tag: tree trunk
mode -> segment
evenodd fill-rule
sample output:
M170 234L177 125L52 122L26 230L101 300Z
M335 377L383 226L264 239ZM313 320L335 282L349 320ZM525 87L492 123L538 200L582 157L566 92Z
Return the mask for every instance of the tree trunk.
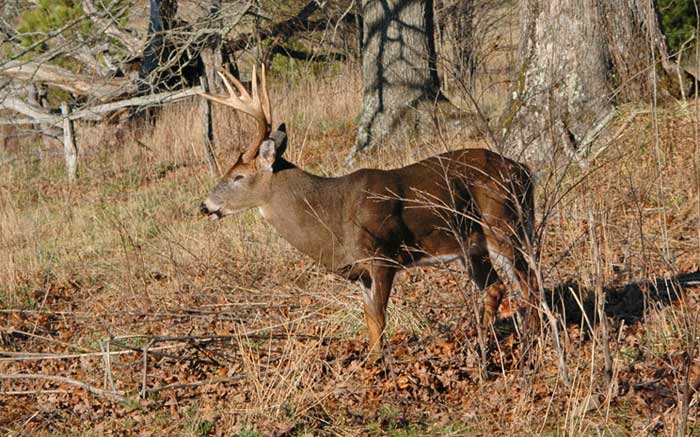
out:
M165 33L172 27L171 24L177 11L177 0L150 0L150 11L148 35L143 55L143 59L140 70L139 93L144 94L158 91L162 89L162 85L167 79L166 74L159 70L162 61L168 58L166 43L165 38Z
M438 26L442 41L446 50L444 54L447 58L448 69L443 74L452 76L456 81L464 84L469 92L473 91L475 78L476 62L474 46L474 24L475 0L442 0L438 8L442 5Z
M362 44L363 56L363 104L357 141L350 157L369 147L384 143L397 129L415 133L422 122L420 113L424 106L431 105L444 98L440 92L436 66L436 56L433 29L433 0L362 0L363 38Z
M530 163L537 167L564 154L578 158L584 155L596 136L611 119L617 104L651 98L656 84L670 95L680 96L683 84L679 84L678 71L668 57L665 39L660 31L654 3L640 0L628 0L612 3L606 0L520 0L521 35L518 59L523 63L517 68L510 101L501 119L502 152ZM688 93L695 81L686 81L684 92Z

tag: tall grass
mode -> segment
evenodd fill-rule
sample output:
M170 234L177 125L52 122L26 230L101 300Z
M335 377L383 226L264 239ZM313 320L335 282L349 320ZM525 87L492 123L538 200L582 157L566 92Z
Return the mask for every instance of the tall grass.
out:
M153 392L138 413L144 419L133 426L154 432L186 430L195 434L212 427L222 433L272 433L286 427L296 432L354 435L362 432L469 435L474 433L565 434L675 432L687 387L697 376L698 301L694 293L674 284L667 293L684 295L684 299L655 299L655 286L643 282L636 301L629 284L695 272L700 264L697 210L700 201L697 184L689 183L689 162L697 159L695 103L642 112L633 107L616 122L622 133L587 170L574 165L542 177L538 186L539 224L543 226L541 271L546 291L557 290L568 311L585 312L561 334L572 382L568 388L560 384L553 349L546 339L535 349L533 368L521 371L509 354L519 353L502 321L488 336L493 346L489 364L479 355L474 334L480 295L460 269L411 270L399 275L389 309L388 360L382 367L364 366L364 322L356 286L328 273L294 250L252 211L214 224L198 217L197 206L212 185L204 162L198 100L163 107L154 125L79 126L80 178L74 186L65 185L61 155L47 149L40 160L29 144L12 152L13 164L4 166L0 194L0 300L3 310L3 351L67 353L79 348L100 352L100 345L125 352L106 366L103 356L0 362L1 372L68 373L101 387L110 374L117 388L137 397L139 389L225 378L228 382ZM302 67L269 77L275 122L286 121L290 139L286 158L317 174L337 175L349 172L343 161L353 142L361 92L358 66L350 64L317 71ZM95 432L97 426L118 428L134 418L134 409L109 404L111 417L99 417L100 401L77 401L81 407L70 406L71 393L62 393L55 414L32 419L43 432ZM378 151L359 164L389 169L447 149L482 146L484 141L453 134L439 138L418 138L406 145L408 152ZM224 108L215 108L216 150L221 165L230 164L251 136L252 122ZM590 291L606 290L610 323L608 337L612 365L609 385L604 377L605 357L599 325L590 311ZM3 425L16 431L33 412L32 402L17 402ZM687 404L688 429L697 429L697 404ZM43 389L41 385L21 386L2 382L3 391ZM54 395L39 392L28 400L46 401ZM143 348L153 347L143 366ZM486 379L476 376L486 367Z

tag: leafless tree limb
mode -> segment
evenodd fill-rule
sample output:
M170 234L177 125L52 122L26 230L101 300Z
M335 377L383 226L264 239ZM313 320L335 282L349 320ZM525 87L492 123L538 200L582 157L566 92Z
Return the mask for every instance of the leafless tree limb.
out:
M81 4L87 16L101 28L104 33L112 37L121 43L127 51L130 57L133 58L140 56L144 44L137 38L118 27L111 16L104 12L100 12L95 5L92 0L82 0Z
M37 379L72 385L86 390L95 395L108 398L116 401L125 402L131 400L131 399L125 396L123 392L103 390L83 382L62 376L38 374L27 374L21 373L19 374L0 374L0 379L16 380L17 379Z
M40 82L55 86L74 94L91 96L103 101L115 97L126 94L130 94L136 91L136 86L125 79L108 79L77 74L63 68L45 63L33 62L10 61L0 68L0 75L23 81Z

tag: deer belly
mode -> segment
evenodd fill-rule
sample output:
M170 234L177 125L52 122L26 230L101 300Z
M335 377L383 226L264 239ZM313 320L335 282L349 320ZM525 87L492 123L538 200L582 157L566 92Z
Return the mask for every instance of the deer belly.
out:
M455 261L463 259L462 254L458 254L448 254L433 256L426 256L422 258L415 260L411 261L405 265L408 267L426 266L437 265L442 265L451 263Z

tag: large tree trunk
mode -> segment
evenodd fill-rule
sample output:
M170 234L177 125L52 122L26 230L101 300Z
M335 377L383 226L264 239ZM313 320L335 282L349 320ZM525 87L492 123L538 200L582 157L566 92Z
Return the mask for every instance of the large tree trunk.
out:
M414 132L420 125L423 106L431 105L441 98L436 67L436 57L434 37L433 0L362 0L363 26L362 48L363 54L363 103L357 140L351 156L367 148L388 141L390 133L407 129Z
M444 77L451 76L454 80L463 84L469 92L473 91L476 67L474 28L474 14L477 0L438 0L436 7L439 12L437 20L438 29L444 48L443 54L447 59L447 66L443 73ZM442 86L447 86L444 82Z
M594 137L612 117L616 104L650 98L656 86L668 95L679 96L684 85L686 94L695 81L679 84L679 72L668 58L665 39L660 31L654 3L640 0L626 0L612 3L607 0L520 0L521 36L518 59L523 63L517 68L510 101L501 120L503 152L537 166L563 155L579 157L586 153Z

